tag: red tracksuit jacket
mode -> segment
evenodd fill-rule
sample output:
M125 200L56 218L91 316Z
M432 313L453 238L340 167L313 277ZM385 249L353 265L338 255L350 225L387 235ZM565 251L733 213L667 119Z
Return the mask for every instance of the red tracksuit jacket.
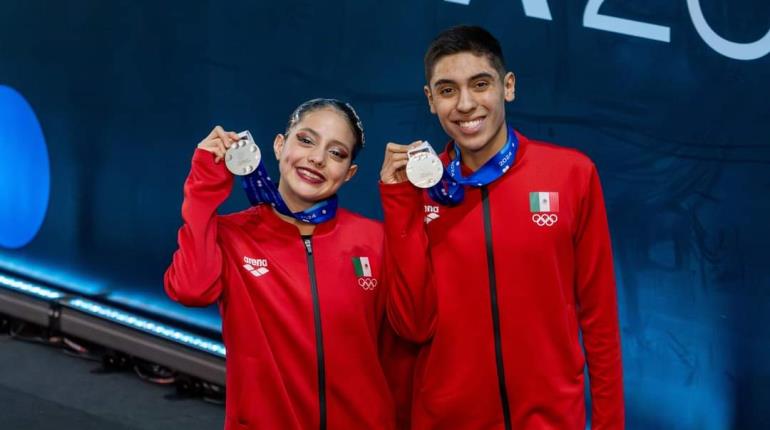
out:
M482 189L466 187L465 200L456 207L440 206L410 184L380 185L385 217L387 274L393 277L387 307L388 315L398 334L424 344L416 364L412 417L413 429L538 429L581 430L585 429L584 364L589 365L593 429L621 429L624 425L621 354L611 248L600 182L593 162L577 151L530 140L517 133L520 143L514 165L500 178ZM585 355L580 343L579 328L582 332Z
M379 223L340 209L334 219L318 225L311 238L303 240L294 226L280 219L269 206L262 205L228 216L217 216L216 209L229 195L234 180L223 163L215 164L211 153L198 149L194 154L191 171L185 183L182 213L184 224L178 235L179 247L164 277L165 289L172 299L189 306L205 306L218 300L223 322L222 333L227 350L226 405L226 429L352 429L394 429L396 419L395 407L380 360L386 342L385 290L380 278L384 231Z

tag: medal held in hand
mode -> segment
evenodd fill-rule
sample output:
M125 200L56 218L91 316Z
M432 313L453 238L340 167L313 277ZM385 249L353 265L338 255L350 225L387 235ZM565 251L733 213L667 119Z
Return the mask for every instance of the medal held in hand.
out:
M444 172L444 168L439 158L432 147L427 141L423 141L419 146L407 152L408 159L406 169L407 179L414 185L419 188L429 188L437 184L441 179Z
M225 164L229 171L235 175L244 176L254 172L261 162L261 153L259 148L254 141L249 131L247 130L237 133L240 139L232 144L227 150L225 154Z

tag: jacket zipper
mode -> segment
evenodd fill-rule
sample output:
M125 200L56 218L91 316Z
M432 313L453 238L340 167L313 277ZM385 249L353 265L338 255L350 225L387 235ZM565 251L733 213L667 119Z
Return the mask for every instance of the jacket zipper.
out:
M512 430L510 408L508 398L508 394L506 386L502 347L500 322L496 283L496 279L492 236L491 213L489 199L489 192L486 186L482 186L481 190L485 236L489 285L495 348L498 382L504 420L505 430Z
M310 281L311 293L313 303L314 319L314 323L316 338L317 368L318 379L320 420L319 425L320 430L326 430L327 426L326 384L324 351L320 304L316 278L315 266L314 262L311 235L303 236L302 237L305 248Z

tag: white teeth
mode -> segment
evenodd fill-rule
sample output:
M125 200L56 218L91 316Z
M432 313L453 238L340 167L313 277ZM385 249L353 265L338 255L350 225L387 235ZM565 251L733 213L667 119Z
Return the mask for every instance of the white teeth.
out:
M320 176L308 170L304 169L302 169L302 173L306 176L312 179L318 180L322 180L323 178Z
M476 119L478 120L468 121L461 121L457 123L463 128L470 129L478 127L481 123L483 119Z

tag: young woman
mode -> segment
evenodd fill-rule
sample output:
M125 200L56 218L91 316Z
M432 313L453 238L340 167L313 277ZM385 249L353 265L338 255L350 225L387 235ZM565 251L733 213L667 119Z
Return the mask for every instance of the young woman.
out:
M179 232L179 247L163 280L169 297L187 306L203 306L218 301L223 321L223 336L227 351L227 382L226 429L395 429L396 411L380 358L391 353L392 342L384 315L385 288L380 279L383 235L381 224L337 207L336 193L357 171L353 161L365 142L360 121L350 105L333 99L314 99L299 106L291 116L285 134L276 135L273 146L281 177L278 187L256 175L246 180L261 187L262 202L244 211L224 216L216 215L217 207L228 197L234 180L223 161L227 149L239 136L218 126L198 145L184 189L183 225Z

